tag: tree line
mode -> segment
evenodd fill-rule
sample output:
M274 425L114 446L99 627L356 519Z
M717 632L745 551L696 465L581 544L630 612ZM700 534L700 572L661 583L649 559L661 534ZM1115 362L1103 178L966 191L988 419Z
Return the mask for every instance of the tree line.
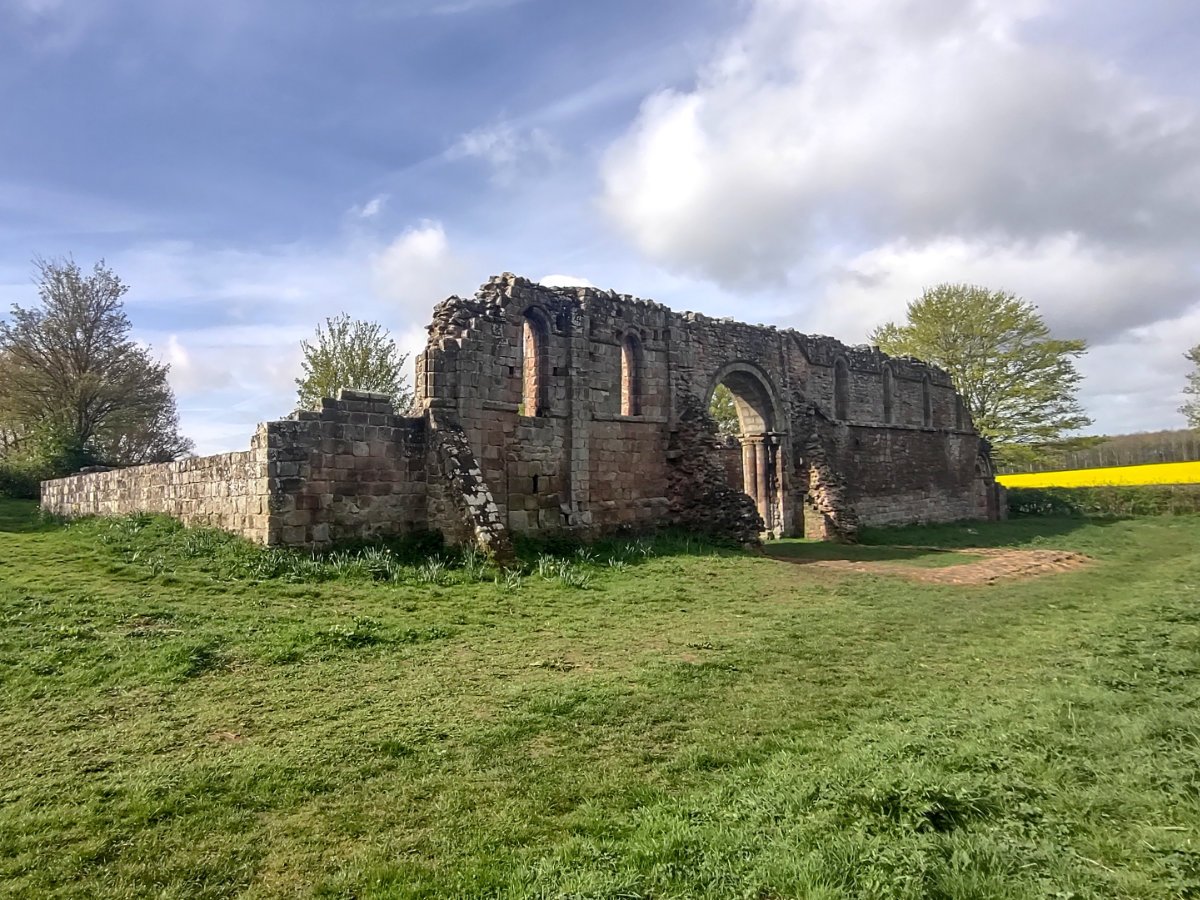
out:
M1200 460L1200 432L1188 428L1097 437L1093 445L1084 448L1066 451L1027 463L1008 466L1001 471L1008 473L1066 470L1164 463L1189 462Z

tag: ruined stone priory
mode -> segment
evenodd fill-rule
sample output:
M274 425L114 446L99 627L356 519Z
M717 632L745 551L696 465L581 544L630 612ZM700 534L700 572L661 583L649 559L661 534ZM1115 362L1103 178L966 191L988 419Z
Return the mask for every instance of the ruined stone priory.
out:
M475 544L497 558L509 554L511 534L596 536L676 526L750 542L772 535L854 540L860 526L1000 518L1004 507L987 450L945 372L913 358L891 358L874 347L849 347L832 338L714 318L595 288L552 288L506 273L488 280L472 298L451 297L435 307L426 348L416 361L415 407L401 414L381 395L346 390L317 409L260 425L247 451L72 476L42 484L42 507L61 516L165 513L189 524L223 528L270 546L325 547L336 541L437 530L452 544ZM740 435L720 437L709 409L713 391L723 383L734 396Z

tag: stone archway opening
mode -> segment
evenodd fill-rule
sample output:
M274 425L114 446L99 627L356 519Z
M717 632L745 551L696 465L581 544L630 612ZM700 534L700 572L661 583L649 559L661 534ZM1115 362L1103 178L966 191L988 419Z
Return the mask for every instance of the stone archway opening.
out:
M716 423L723 462L731 487L740 488L754 503L765 525L765 533L773 538L786 534L784 500L786 495L784 455L785 439L778 426L779 417L774 396L765 378L748 365L733 364L724 368L717 374L709 394L709 412Z

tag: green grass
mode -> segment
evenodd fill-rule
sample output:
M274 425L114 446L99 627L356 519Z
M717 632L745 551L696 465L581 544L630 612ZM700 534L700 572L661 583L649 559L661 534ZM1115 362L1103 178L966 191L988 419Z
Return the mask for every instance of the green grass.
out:
M442 552L440 566L422 565L411 547L368 548L327 560L251 548L232 538L143 518L64 525L36 520L32 506L0 500L0 895L34 897L318 897L1179 898L1200 896L1200 521L1188 517L1115 521L1049 520L868 532L867 547L785 551L902 562L907 547L1046 547L1086 552L1097 563L1073 573L979 587L936 586L715 549L693 540L621 541L567 557L526 546L522 573L495 573L476 559Z

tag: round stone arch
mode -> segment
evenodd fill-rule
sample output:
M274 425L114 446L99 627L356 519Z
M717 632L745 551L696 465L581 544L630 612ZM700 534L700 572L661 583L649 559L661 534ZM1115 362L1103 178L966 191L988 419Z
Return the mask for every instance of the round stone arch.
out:
M790 534L790 486L788 482L790 447L785 430L788 418L773 380L760 366L744 359L724 364L709 379L704 398L706 410L718 385L725 385L732 393L739 422L740 466L743 492L753 500L764 522L766 533L778 537Z
M713 395L718 385L724 384L733 394L742 434L779 433L786 418L778 393L769 375L760 367L752 362L741 360L728 363L718 369L709 380L704 400L706 410L711 403Z

